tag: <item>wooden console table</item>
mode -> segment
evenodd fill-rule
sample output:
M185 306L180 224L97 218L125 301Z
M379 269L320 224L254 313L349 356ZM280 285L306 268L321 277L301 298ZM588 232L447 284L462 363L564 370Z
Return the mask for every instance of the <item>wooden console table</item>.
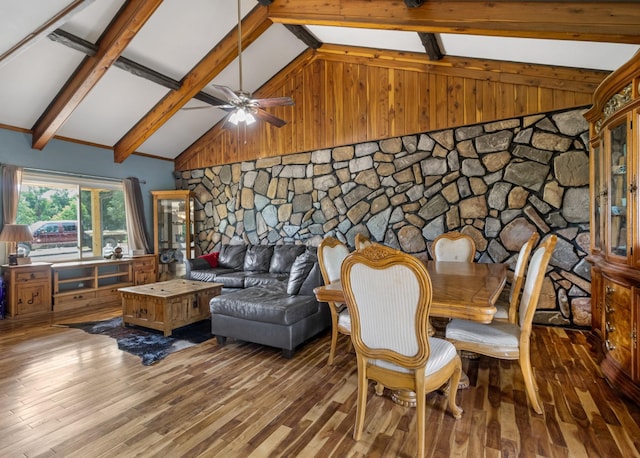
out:
M122 297L123 321L125 325L136 325L162 331L166 337L175 329L210 317L209 300L221 293L222 284L179 279L143 285L119 288Z

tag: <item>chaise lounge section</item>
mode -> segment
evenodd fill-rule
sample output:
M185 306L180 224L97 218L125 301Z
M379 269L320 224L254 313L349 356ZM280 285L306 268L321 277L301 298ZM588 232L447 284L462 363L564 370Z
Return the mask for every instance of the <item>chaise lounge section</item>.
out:
M323 283L315 249L303 245L285 244L281 245L222 245L217 255L211 254L187 262L187 279L223 283L223 294L210 301L211 329L220 344L226 344L227 337L280 348L284 357L291 358L298 346L331 326L330 312L326 303L318 303L312 290ZM217 257L217 262L208 262Z

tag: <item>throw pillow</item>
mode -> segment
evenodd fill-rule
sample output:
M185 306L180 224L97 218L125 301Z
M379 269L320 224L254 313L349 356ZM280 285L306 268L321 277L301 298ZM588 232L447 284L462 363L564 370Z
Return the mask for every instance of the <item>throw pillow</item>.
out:
M287 289L287 294L291 296L297 295L303 283L317 261L317 257L314 253L307 251L297 256L291 267Z
M215 268L218 266L219 252L213 252L206 254L198 257L204 259L205 259L209 264L211 268Z

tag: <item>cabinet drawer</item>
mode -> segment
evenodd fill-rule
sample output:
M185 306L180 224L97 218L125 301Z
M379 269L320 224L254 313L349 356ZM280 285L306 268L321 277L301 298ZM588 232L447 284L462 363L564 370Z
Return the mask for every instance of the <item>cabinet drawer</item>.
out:
M135 270L146 270L155 269L155 266L156 262L155 258L146 258L142 259L135 259L133 262L133 266Z
M76 292L72 294L59 295L54 297L54 311L66 310L84 307L96 304L96 291L83 291L81 292Z
M122 294L117 289L123 286L121 285L111 288L104 288L97 292L97 299L99 299L99 303L102 305L109 303L116 305L120 305L122 300ZM125 286L131 286L131 283Z
M36 280L45 280L50 281L50 271L48 268L45 270L32 270L25 272L20 272L16 273L15 278L16 282L30 282Z
M604 288L605 342L605 348L608 352L610 357L616 361L625 372L631 374L632 368L632 353L631 312L630 308L631 304L631 288L620 283L604 278L603 284Z

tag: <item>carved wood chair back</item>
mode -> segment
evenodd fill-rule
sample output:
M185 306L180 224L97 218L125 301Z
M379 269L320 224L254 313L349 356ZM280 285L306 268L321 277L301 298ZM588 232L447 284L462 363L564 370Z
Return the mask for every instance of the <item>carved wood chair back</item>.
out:
M470 236L453 231L442 234L435 238L431 246L432 258L437 261L470 262L474 261L476 249L474 240Z
M449 390L449 408L454 418L460 418L462 412L455 402L456 391L461 373L461 362L454 346L444 340L428 336L428 320L432 296L432 285L424 263L413 256L378 244L374 244L350 254L343 262L341 275L345 297L352 321L351 337L356 353L358 368L358 397L354 439L359 440L363 428L369 380L373 380L386 387L415 391L416 397L418 448L419 456L424 456L425 432L426 393L439 388L448 381L453 388Z

